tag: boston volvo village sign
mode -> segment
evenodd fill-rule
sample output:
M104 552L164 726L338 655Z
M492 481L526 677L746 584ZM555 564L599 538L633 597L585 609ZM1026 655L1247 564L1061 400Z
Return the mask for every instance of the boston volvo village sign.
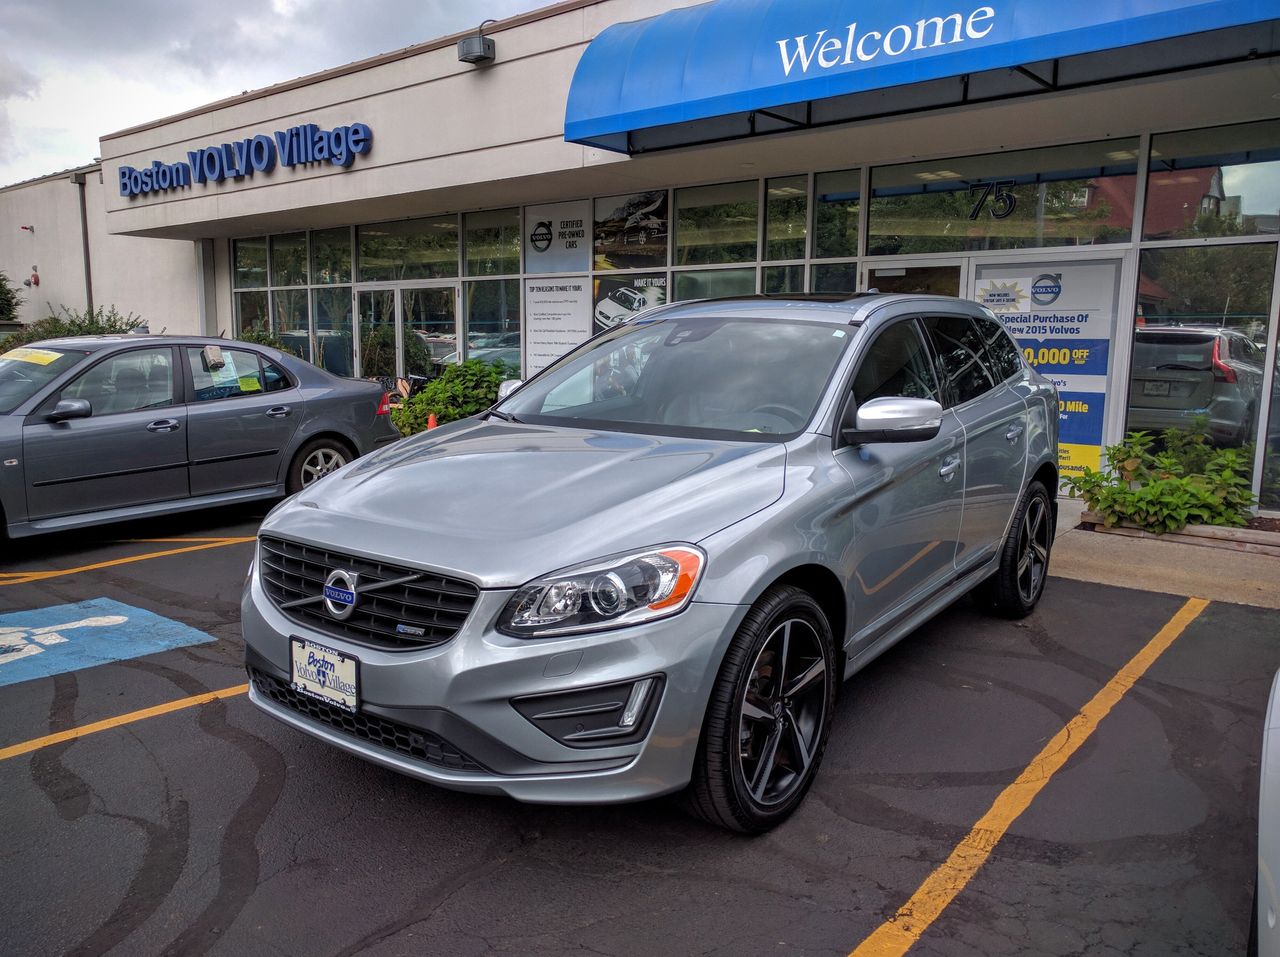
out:
M371 128L361 122L325 130L314 124L304 124L277 131L271 136L260 134L230 143L204 147L187 152L188 160L168 164L155 161L141 169L121 165L118 172L120 195L127 197L167 191L269 173L277 166L291 167L325 163L342 168L350 167L356 156L368 153L373 139Z

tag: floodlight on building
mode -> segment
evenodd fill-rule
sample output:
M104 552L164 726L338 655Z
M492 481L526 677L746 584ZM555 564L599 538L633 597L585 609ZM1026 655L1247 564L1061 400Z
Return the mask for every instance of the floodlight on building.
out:
M496 46L494 40L483 35L484 27L489 24L498 22L492 18L482 22L475 35L466 37L459 41L457 45L458 61L476 65L480 65L492 62L495 58L496 52Z

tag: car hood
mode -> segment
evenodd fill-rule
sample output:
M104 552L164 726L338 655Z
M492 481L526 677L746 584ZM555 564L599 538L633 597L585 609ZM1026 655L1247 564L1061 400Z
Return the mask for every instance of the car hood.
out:
M513 587L562 567L632 549L678 541L696 542L779 500L783 490L786 453L784 445L678 438L486 421L468 420L399 442L344 468L270 514L262 531L467 577L487 588Z

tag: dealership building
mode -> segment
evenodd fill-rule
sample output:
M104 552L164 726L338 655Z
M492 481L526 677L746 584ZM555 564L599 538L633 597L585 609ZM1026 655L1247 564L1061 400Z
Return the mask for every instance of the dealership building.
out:
M1250 450L1255 487L1267 508L1280 509L1280 387L1276 374L1280 205L1280 5L1274 0L1153 0L1065 5L1040 0L886 3L875 0L568 0L527 14L245 94L102 137L100 162L0 190L0 270L30 285L25 319L57 306L111 305L140 314L153 331L229 335L269 330L290 350L342 376L427 375L468 356L509 363L527 377L588 336L653 304L701 297L871 290L967 296L990 306L1061 392L1062 467L1079 471L1129 428L1208 427L1216 442Z

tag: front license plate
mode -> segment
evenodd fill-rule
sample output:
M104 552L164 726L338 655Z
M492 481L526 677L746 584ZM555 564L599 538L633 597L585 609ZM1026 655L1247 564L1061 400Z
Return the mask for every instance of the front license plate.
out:
M1166 381L1146 381L1144 384L1144 395L1153 396L1166 396L1170 395L1170 383Z
M295 636L291 641L291 678L294 689L309 696L327 702L353 713L358 709L358 660L327 647Z

